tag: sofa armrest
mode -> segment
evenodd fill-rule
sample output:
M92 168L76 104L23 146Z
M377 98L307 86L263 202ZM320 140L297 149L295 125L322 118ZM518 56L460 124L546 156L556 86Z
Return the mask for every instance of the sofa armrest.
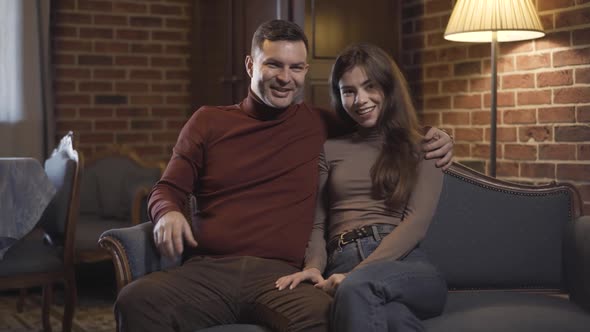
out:
M590 312L590 216L581 216L568 226L564 243L564 250L565 272L570 299L583 308Z
M153 228L153 224L149 222L145 222L131 227L108 230L101 235L99 241L99 245L109 251L111 255L115 269L117 285L117 289L119 290L132 281L152 272L176 266L180 264L180 258L173 260L161 257L157 249L154 245L152 232Z

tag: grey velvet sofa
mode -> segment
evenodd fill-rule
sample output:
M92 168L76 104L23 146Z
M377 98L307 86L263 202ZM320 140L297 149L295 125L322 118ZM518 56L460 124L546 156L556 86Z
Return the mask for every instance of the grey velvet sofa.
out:
M579 195L572 186L565 184L553 184L541 186L528 186L499 181L455 163L445 174L443 191L435 217L422 246L446 277L450 291L444 314L424 322L428 332L445 332L480 331L484 332L513 331L590 332L590 216L582 216ZM101 236L100 244L113 254L119 288L144 275L175 263L161 260L153 246L150 223L144 223L130 228L109 230ZM225 325L202 330L210 332L251 331L269 331L262 327L251 325Z

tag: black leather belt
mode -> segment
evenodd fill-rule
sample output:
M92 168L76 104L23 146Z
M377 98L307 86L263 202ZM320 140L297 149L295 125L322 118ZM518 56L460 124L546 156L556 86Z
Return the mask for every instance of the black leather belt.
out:
M344 246L353 242L359 239L371 236L375 237L377 239L390 233L395 227L394 225L386 224L375 224L371 225L367 225L359 228L344 232L330 240L327 245L328 254L337 249L340 249Z

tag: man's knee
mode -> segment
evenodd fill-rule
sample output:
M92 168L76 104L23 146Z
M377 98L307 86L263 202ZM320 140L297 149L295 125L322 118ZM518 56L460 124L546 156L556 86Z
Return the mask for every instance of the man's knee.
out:
M305 295L309 300L302 306L300 311L301 319L291 320L288 331L328 331L329 310L332 303L332 297L322 291L311 286L310 286Z
M154 291L155 288L146 280L141 280L141 279L127 285L121 289L116 299L114 308L117 316L124 315L131 315L139 313L140 314L149 312L150 303L157 301L157 297Z
M154 288L150 283L140 279L124 287L119 293L115 302L114 309L114 313L117 324L117 330L121 332L134 331L165 331L152 324L155 319L157 322L163 313L159 310L160 306L156 305L157 299L153 293Z
M328 327L329 309L332 302L332 297L320 290L310 285L301 285L292 291L281 291L281 296L277 297L266 303L258 303L256 311L258 312L260 321L266 323L274 330L279 331L296 332L303 331L324 332L328 331ZM266 314L260 315L265 312Z

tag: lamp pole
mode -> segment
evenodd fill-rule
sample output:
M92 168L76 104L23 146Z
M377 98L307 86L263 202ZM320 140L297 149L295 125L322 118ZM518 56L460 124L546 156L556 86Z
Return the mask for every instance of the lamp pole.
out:
M499 41L505 42L526 40L539 38L545 35L541 22L535 10L535 6L531 0L456 0L455 4L444 34L446 40L461 42L491 42L491 110L490 133L490 159L488 167L489 173L492 177L496 177L497 105L497 60L499 52Z
M496 177L496 140L497 134L496 130L497 116L497 63L498 47L497 32L492 30L491 55L491 111L490 134L490 164L489 168L490 176Z

